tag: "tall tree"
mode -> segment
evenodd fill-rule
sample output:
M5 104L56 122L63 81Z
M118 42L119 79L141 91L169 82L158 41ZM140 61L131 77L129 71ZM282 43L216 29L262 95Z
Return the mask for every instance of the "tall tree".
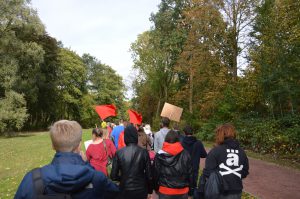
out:
M151 15L151 20L154 24L152 30L144 33L139 36L136 42L131 45L131 49L134 60L134 67L139 71L138 73L140 77L138 81L142 80L143 78L147 79L147 83L152 85L148 87L156 96L156 117L158 117L161 108L164 102L168 101L171 95L175 77L174 68L186 37L186 29L179 25L182 21L182 10L188 5L188 1L176 0L163 0L159 6L159 11L156 13Z
M223 15L224 18L228 25L227 30L227 36L226 34L228 49L226 50L228 59L227 62L229 68L229 72L230 72L234 80L237 80L239 67L238 64L238 59L242 52L247 53L247 49L249 44L249 39L248 35L251 30L251 26L255 18L255 14L254 10L255 10L258 4L258 0L223 0L218 3L220 11ZM243 60L241 56L239 60ZM244 53L244 59L246 56Z
M259 84L262 88L266 106L267 106L273 116L282 116L286 113L294 113L299 112L300 103L299 99L300 95L300 69L299 65L300 61L300 39L300 30L299 21L300 15L299 11L300 7L300 2L295 0L286 0L278 1L264 0L262 5L258 10L258 16L255 22L253 35L256 40L253 46L251 54L253 70L255 70L257 74Z
M69 49L61 48L59 54L58 61L59 59L58 78L59 76L58 87L58 91L60 100L60 106L58 114L60 118L64 118L73 119L80 121L80 114L81 100L83 96L87 91L86 86L87 75L87 71L85 66L80 56L75 53Z
M212 105L214 100L212 98L217 97L220 90L226 81L224 61L223 57L224 57L223 47L225 42L224 38L226 26L224 22L221 14L215 5L215 2L203 0L193 0L190 7L184 11L185 18L184 23L189 25L189 33L176 68L179 73L183 72L188 74L184 77L188 77L187 82L188 84L181 89L175 97L178 98L188 99L189 109L190 113L193 113L194 97L197 101L201 99L202 107L208 108L208 101ZM198 109L200 104L198 103Z
M0 89L1 119L1 131L13 131L22 127L27 117L24 97L19 89L19 82L21 81L20 74L25 66L26 67L31 68L34 72L36 67L43 59L43 51L40 45L35 42L29 42L22 40L18 33L21 31L25 34L30 35L30 34L41 35L44 33L44 27L41 23L35 11L29 7L29 1L20 0L16 1L0 1L0 58L0 76L1 82Z
M116 73L116 71L111 67L107 65L102 63L94 57L88 54L84 54L82 57L83 61L87 68L87 86L89 93L96 103L92 105L101 104L114 104L118 107L119 113L118 115L124 116L126 110L124 110L124 97L125 87L122 81L122 77Z

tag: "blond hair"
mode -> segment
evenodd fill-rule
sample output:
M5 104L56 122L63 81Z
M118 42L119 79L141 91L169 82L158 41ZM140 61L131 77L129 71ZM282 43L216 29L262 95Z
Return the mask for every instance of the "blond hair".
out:
M56 151L63 152L73 152L79 145L81 141L82 137L82 129L78 122L74 121L65 120L61 120L56 122L50 127L50 135L52 142L53 147Z

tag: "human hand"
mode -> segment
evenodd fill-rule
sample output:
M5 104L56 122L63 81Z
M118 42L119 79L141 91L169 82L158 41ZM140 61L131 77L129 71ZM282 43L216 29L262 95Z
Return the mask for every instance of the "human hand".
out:
M148 194L148 195L147 199L152 199L152 194Z
M80 156L82 157L83 161L87 161L87 158L84 152L82 151L80 151Z

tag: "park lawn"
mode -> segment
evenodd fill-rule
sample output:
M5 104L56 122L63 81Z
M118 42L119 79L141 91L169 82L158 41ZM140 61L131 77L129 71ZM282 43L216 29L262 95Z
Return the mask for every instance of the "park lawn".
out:
M35 133L20 134L19 136L7 138L8 137L0 137L0 199L12 199L22 179L26 173L34 168L49 164L52 159L55 152L52 149L49 133L45 132ZM83 130L83 141L91 139L91 129ZM253 199L254 197L247 193L243 193L243 199ZM82 150L85 151L83 144L82 146Z
M26 173L34 168L49 164L53 157L55 152L52 149L49 133L42 132L40 133L36 133L22 134L16 137L12 137L8 138L4 137L0 137L0 199L11 199L14 195L19 184ZM91 139L91 130L84 130L83 135L83 141ZM82 146L83 151L85 146Z

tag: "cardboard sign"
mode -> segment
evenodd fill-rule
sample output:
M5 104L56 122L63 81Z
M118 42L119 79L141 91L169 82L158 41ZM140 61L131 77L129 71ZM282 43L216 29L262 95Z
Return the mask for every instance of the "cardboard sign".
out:
M178 122L179 122L183 111L183 108L178 107L174 105L167 103L165 103L163 108L161 114L162 117L166 117L170 119L171 120Z

